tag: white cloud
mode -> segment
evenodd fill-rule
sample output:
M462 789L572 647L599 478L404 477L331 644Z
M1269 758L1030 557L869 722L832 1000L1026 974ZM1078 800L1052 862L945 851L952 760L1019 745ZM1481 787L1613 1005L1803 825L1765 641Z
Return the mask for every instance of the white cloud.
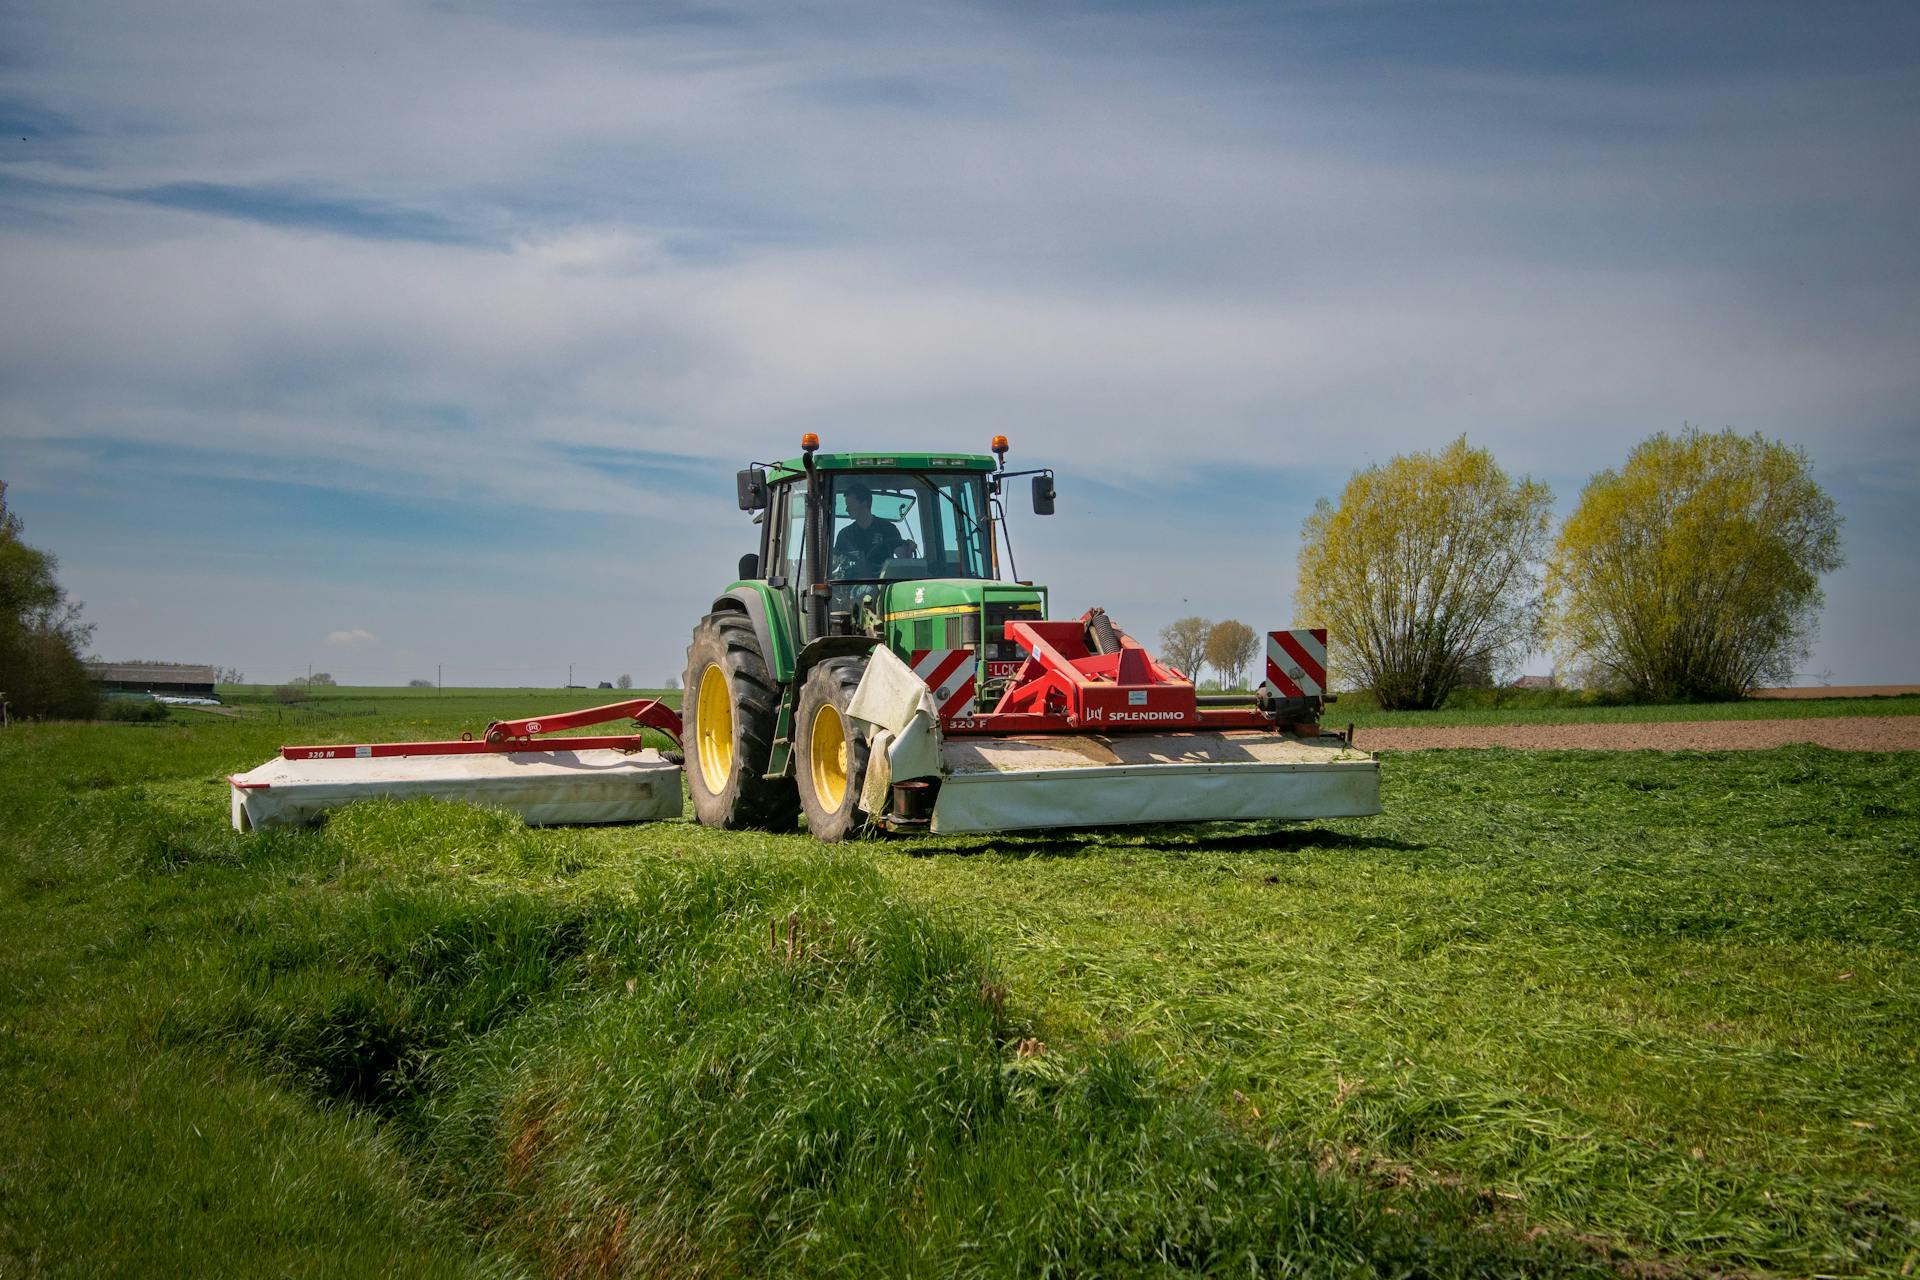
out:
M377 639L372 632L362 628L354 628L345 630L335 630L328 633L324 641L328 646L343 649L359 649L373 644Z

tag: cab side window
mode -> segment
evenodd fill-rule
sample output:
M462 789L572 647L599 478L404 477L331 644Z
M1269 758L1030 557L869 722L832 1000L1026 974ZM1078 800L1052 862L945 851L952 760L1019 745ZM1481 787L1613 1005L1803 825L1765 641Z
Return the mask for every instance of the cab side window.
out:
M802 573L806 537L807 481L799 480L783 486L784 495L785 543L783 548L781 572L786 575L790 583L801 586L805 585Z

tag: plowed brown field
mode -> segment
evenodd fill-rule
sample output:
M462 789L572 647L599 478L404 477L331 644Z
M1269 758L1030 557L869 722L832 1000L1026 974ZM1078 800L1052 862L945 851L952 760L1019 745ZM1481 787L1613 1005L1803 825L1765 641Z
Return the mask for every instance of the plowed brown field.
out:
M1843 750L1876 751L1920 750L1920 716L1890 716L1767 720L1440 727L1373 728L1357 730L1354 745L1367 751L1502 747L1534 750L1724 750L1767 749L1795 743L1809 743Z

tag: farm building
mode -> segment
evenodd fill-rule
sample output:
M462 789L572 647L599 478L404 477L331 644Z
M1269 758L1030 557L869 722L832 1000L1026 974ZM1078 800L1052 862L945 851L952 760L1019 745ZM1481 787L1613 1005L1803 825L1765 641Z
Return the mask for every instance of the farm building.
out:
M1515 689L1554 689L1559 687L1557 678L1553 675L1523 675L1515 680L1511 686Z
M215 696L216 670L213 665L189 665L146 662L127 663L89 663L88 668L94 681L106 692L135 692L177 696L197 696L211 698Z

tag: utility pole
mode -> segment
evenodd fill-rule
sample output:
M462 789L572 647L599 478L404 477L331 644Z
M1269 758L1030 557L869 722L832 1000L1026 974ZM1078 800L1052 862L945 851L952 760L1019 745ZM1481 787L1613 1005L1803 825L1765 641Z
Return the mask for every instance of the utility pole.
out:
M436 691L443 689L443 664L436 663Z
M567 680L566 684L569 689L573 684L573 664L569 663L568 668Z

